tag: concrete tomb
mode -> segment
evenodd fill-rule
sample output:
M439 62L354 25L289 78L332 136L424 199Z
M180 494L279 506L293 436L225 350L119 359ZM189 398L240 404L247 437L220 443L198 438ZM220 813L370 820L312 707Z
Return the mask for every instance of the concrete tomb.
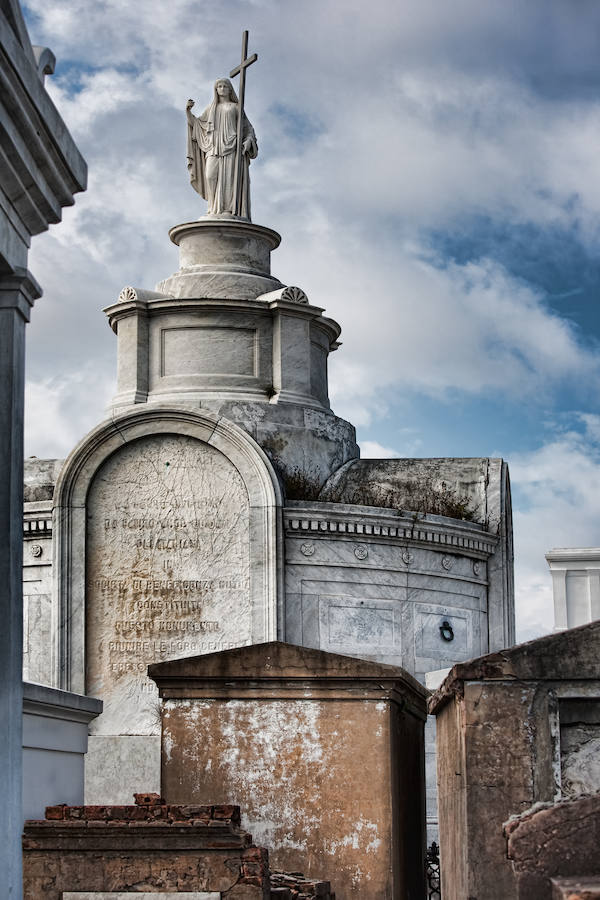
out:
M600 621L543 638L455 666L429 702L429 709L437 718L439 809L442 886L443 900L462 900L469 898L550 897L549 877L591 874L589 868L576 870L561 862L566 847L575 859L576 847L593 846L571 835L572 827L565 823L562 845L558 834L554 856L556 867L545 872L547 893L530 893L525 879L521 893L519 869L527 869L527 860L513 867L509 859L503 827L512 815L528 818L535 804L569 800L575 804L600 790ZM537 833L541 843L548 842L553 823L577 817L578 806L567 807L562 802L554 813L547 811L537 820L548 824L548 834ZM597 848L598 793L589 812L589 822ZM509 840L509 856L524 834L531 832L531 824L521 825ZM593 856L594 873L600 872L597 852Z
M200 802L207 797L240 805L243 811L242 825L250 830L259 844L268 847L272 867L289 871L303 870L311 878L319 874L331 882L340 898L420 898L424 896L425 805L424 800L424 729L427 691L403 669L278 642L273 642L207 655L155 664L148 670L160 689L162 728L162 792L169 803Z

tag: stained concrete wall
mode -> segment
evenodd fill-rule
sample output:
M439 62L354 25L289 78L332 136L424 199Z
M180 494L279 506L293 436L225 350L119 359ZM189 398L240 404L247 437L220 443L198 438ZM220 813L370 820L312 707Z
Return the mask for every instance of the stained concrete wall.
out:
M437 718L437 738L442 894L445 900L497 900L517 896L517 884L513 866L507 856L503 825L512 816L521 814L538 802L549 802L584 791L600 791L600 766L596 763L600 744L600 622L553 635L455 666L430 701L429 709Z

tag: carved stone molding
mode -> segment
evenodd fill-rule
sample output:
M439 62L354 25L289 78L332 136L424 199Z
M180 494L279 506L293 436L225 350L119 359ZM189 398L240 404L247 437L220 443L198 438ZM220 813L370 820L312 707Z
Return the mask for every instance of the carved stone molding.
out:
M47 518L36 518L32 519L26 518L23 523L23 536L25 540L35 538L50 537L52 534L52 520L50 516Z
M286 286L281 294L281 300L291 302L308 304L308 298L305 292L297 286Z
M452 549L467 554L489 556L494 553L498 539L495 535L458 524L443 524L438 522L422 520L415 525L412 519L394 516L355 513L347 511L319 510L312 505L305 508L289 507L284 510L285 530L289 534L321 536L330 535L359 535L364 538L375 538L396 541L433 545L444 551ZM407 566L412 560L412 555L404 550L401 559ZM452 560L451 567L454 563L454 557L444 556Z

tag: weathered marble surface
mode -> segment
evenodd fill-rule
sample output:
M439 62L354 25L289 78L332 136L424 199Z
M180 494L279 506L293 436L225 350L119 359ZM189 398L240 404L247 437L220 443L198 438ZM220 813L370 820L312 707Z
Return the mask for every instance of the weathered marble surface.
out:
M183 436L154 435L135 441L111 456L95 476L87 500L87 581L86 586L87 630L86 679L88 693L104 699L104 713L91 729L96 734L155 734L158 729L154 685L146 676L147 664L170 657L192 655L246 644L251 639L251 616L249 587L249 512L247 491L236 468L215 448Z
M320 491L319 500L326 502L386 507L415 515L415 534L419 529L419 519L425 514L435 514L479 524L489 533L497 536L497 544L487 563L487 596L489 649L498 649L512 645L515 639L514 590L511 492L507 465L502 459L482 458L450 458L352 460L335 472Z
M229 301L242 300L253 300L266 293L282 288L283 284L271 274L270 253L278 247L281 239L279 234L271 229L245 221L208 216L193 222L173 226L169 233L172 242L180 247L180 267L178 271L156 285L156 291L181 299L221 298Z

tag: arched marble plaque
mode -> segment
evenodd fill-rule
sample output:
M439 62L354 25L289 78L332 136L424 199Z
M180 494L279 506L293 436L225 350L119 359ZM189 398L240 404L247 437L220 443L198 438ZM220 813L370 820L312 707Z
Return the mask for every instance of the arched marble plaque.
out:
M153 434L128 443L103 462L91 483L86 506L86 693L104 698L104 711L92 728L93 733L119 735L159 734L156 688L145 673L151 662L241 646L251 642L251 620L249 550L249 504L247 490L237 469L220 451L202 441L184 435Z

